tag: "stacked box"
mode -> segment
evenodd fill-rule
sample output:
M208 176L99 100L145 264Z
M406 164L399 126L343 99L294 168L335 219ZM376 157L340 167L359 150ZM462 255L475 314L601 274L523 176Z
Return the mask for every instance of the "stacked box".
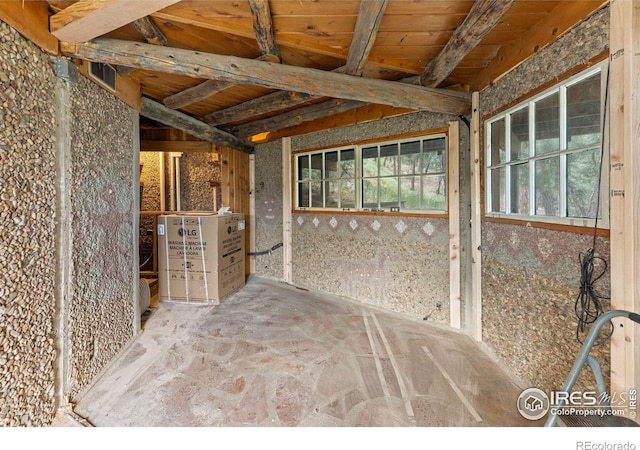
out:
M181 213L173 215L163 215L158 217L158 246L159 288L158 295L160 301L208 304L219 304L223 298L243 287L245 283L244 262L244 216L240 214L220 215L213 213Z

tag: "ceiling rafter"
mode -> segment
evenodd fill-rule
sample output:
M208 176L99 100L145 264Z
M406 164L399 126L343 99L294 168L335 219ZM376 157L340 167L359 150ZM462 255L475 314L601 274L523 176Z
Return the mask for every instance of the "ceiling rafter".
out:
M161 47L141 43L109 39L98 39L88 43L80 44L61 43L61 49L64 54L84 59L114 64L120 64L151 70L208 79L216 79L282 90L298 91L320 96L349 99L442 113L455 114L467 114L470 110L470 95L453 91L434 89L383 80L358 78L347 75L319 70L292 66L286 66L235 57L209 54L174 48Z
M461 25L455 30L453 35L439 54L428 63L421 77L421 85L432 88L436 87L450 75L456 67L500 21L516 0L477 0Z
M369 58L371 50L373 47L380 24L389 0L382 0L373 2L368 0L361 0L359 13L357 19L353 37L349 50L345 70L348 75L361 76L365 65Z
M280 50L275 40L268 0L249 0L249 4L251 9L254 27L255 37L262 54L258 59L262 61L277 63L281 62ZM235 83L216 80L208 80L197 85L167 97L163 100L163 104L168 107L174 109L179 109L203 100L217 93L225 90L235 85Z
M156 0L152 1L138 0L80 0L50 17L50 28L53 35L61 41L76 43L86 42L115 30L130 23L163 9L180 1L181 0Z
M213 127L192 117L180 112L168 108L163 105L143 96L141 106L141 110L140 114L148 118L183 131L193 136L209 142L234 148L248 153L252 153L254 149L253 145L231 134Z
M231 133L239 137L249 137L260 133L277 131L281 129L298 125L302 123L348 111L365 106L369 103L352 100L338 99L331 99L331 100L301 108L281 114L277 116L251 122L232 128Z
M168 41L166 37L158 27L152 21L148 15L132 22L132 26L146 39L148 43L156 45L166 46L168 45ZM137 70L136 68L121 66L117 66L116 69L120 76L126 76Z

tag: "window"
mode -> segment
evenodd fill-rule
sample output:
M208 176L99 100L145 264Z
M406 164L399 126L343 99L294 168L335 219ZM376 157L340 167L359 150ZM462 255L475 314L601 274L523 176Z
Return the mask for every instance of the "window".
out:
M328 209L333 210L427 212L442 213L447 211L446 157L447 153L446 135L438 134L425 137L353 146L295 154L296 196L295 201L296 209Z
M597 214L600 191L607 192L607 188L598 189L600 165L605 81L602 75L602 63L510 109L486 122L486 215L492 217L500 217L588 226L592 225ZM600 204L600 211L606 208L607 195L603 195ZM607 225L604 219L599 225ZM607 217L600 213L599 219Z

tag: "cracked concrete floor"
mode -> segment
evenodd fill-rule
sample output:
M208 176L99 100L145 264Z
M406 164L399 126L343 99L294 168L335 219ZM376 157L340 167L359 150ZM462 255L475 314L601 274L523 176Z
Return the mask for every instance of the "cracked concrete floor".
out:
M262 427L325 426L337 427L534 426L542 425L523 419L516 410L516 400L522 389L492 358L482 347L465 334L333 296L304 291L282 283L253 277L242 290L225 299L220 306L201 306L160 302L145 323L144 330L135 341L76 405L75 412L96 426L143 427L152 426L175 427L258 426Z

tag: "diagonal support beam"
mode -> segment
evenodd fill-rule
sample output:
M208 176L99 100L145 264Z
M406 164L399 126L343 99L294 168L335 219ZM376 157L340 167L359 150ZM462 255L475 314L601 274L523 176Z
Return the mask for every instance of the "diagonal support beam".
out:
M52 34L61 41L77 43L89 41L97 37L115 30L136 20L158 11L178 2L180 0L81 0L64 9L50 18L50 27Z
M249 5L251 10L256 40L263 55L270 55L281 62L280 49L275 39L271 15L269 4L269 0L249 0Z
M371 0L361 0L360 8L356 23L355 29L346 64L346 73L356 76L361 76L370 53L373 47L380 24L389 0L369 1Z
M177 111L172 110L161 104L147 98L142 98L141 110L140 114L146 117L177 129L182 130L191 135L209 142L234 148L248 153L252 153L254 149L253 145L231 134L208 125L192 117Z
M499 22L516 0L476 0L462 24L456 30L441 52L428 63L421 77L421 85L428 87L435 88L452 72L468 53L476 47L480 42Z
M154 23L149 16L146 16L132 22L132 26L146 39L148 43L156 45L164 46L168 46L168 41L166 37L158 27Z
M216 80L208 80L197 85L167 97L163 100L163 104L169 108L174 109L179 109L194 103L201 101L218 92L220 92L232 86L234 84L229 82Z
M360 78L342 74L301 67L287 66L235 57L209 54L180 49L161 47L140 43L108 39L99 39L83 44L60 44L64 55L90 60L200 78L213 79L266 87L274 89L304 92L314 95L355 100L447 114L468 114L470 110L470 95L465 93L434 89L382 80Z

